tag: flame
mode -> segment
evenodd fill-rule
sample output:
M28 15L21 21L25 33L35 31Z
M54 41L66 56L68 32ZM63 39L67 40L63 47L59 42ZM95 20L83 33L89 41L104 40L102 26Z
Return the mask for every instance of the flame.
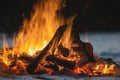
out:
M23 22L23 24L17 36L14 36L13 41L13 48L11 52L10 51L10 50L7 51L5 47L9 48L8 47L8 45L6 40L4 40L3 44L4 52L3 56L3 60L5 63L6 64L10 64L10 62L7 57L8 54L16 55L19 56L23 54L23 53L31 56L34 55L37 50L42 50L48 43L50 41L56 30L59 26L64 24L64 19L61 14L60 11L60 10L64 5L65 1L63 0L42 0L34 6L34 11L31 15L30 21L29 19L25 19Z
M29 20L24 20L23 25L21 31L19 31L18 36L17 35L16 40L13 46L18 48L17 49L16 51L21 51L16 53L20 53L25 52L29 55L33 55L34 53L31 54L31 52L36 52L36 50L42 50L50 40L52 37L57 28L62 24L63 20L60 14L59 16L55 13L60 9L62 2L61 0L49 0L45 1L47 0L42 0L39 5L35 6L35 12L31 15L31 19Z
M67 29L62 37L61 41L64 47L69 48L71 47L72 40L71 35L72 23L75 17L75 15L66 20L66 22L65 21L63 15L62 17L60 10L61 12L62 7L66 6L65 5L65 0L41 0L40 2L35 5L34 6L34 11L31 15L31 17L30 19L26 19L23 21L23 25L21 27L20 31L19 31L17 36L15 35L14 34L13 41L12 50L10 50L7 42L5 38L3 41L3 48L4 50L2 59L5 64L9 66L13 63L14 60L9 59L8 56L11 55L13 55L10 57L14 58L14 55L18 57L25 54L25 55L30 56L36 56L36 52L43 49L49 42L53 36L55 32L58 28L60 26L66 23L67 24ZM26 62L22 61L17 61L15 66L10 69L15 73L20 73L19 68L23 70L24 70L26 66ZM51 71L51 70L47 70L49 74ZM20 66L22 67L19 67Z
M100 64L96 66L93 72L95 73L98 72L102 74L100 75L106 75L113 74L113 71L115 67L115 64L111 64L109 67L107 64Z
M115 66L114 64L110 65L110 67L107 67L109 66L105 64L105 66L103 70L102 74L107 74L111 73L112 69L113 71Z
M29 48L29 55L31 56L35 55L33 54L37 52L35 51L42 50L47 44L47 42L45 40L43 43L44 45L40 48L34 48L36 49L32 48Z
M2 58L4 63L7 65L11 64L10 63L8 57L9 53L8 55L7 49L9 48L5 34L3 34L3 53L4 53Z
M70 50L71 48L72 42L73 40L71 36L72 25L73 19L74 21L75 16L70 17L65 23L65 21L63 16L61 15L60 10L64 5L65 7L65 1L63 0L41 0L39 3L34 6L34 11L31 15L30 21L29 19L25 19L23 22L23 24L17 36L14 36L13 41L13 48L11 49L10 50L5 35L3 35L3 54L2 59L5 64L10 67L11 66L13 66L9 69L14 72L12 73L16 73L18 74L23 73L27 74L26 69L28 62L23 60L15 60L16 58L14 57L17 56L17 58L24 54L30 57L32 56L32 57L36 56L37 51L41 50L48 44L58 27L66 23L67 23L67 29L64 33L60 41L65 48L69 49L70 52L70 54L67 58L60 55L58 51L56 54L58 53L59 58L64 58L67 60L76 62L75 68L72 70L71 71L75 74L81 74L83 73L89 75L96 75L96 73L100 73L102 75L106 75L111 74L114 69L115 65L116 64L113 64L109 66L106 64L100 64L96 65L92 72L92 68L95 63L94 64L90 63L88 63L85 65L81 67L79 64L80 64L80 60L82 60L83 59L79 52L75 52L72 50ZM45 63L43 60L43 64L41 63L40 63L35 71L36 72L41 70L39 69L45 69L48 74L52 74L54 71L50 69L43 68L43 66L41 65L47 64L47 60ZM66 69L62 66L58 66L59 68L59 70ZM88 35L86 32L86 42L88 42ZM56 50L57 51L57 48Z

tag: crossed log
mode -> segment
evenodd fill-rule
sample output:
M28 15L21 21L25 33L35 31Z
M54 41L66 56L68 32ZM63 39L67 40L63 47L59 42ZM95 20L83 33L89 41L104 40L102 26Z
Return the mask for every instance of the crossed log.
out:
M34 71L37 67L38 63L43 59L48 52L48 50L52 50L52 53L55 54L54 53L57 47L64 57L67 57L69 54L69 50L61 45L61 44L59 45L60 40L67 27L67 25L62 25L64 26L60 26L55 33L53 37L46 47L42 50L39 54L27 67L27 72L31 74L35 72ZM87 61L84 61L79 64L82 65L83 65L91 61L91 62L95 62L95 60L93 54L93 49L91 44L89 43L85 43L80 40L79 35L76 31L75 32L73 28L71 33L73 34L71 35L76 43L77 41L79 45L80 44L81 44L84 52L88 59ZM46 61L50 61L54 63L58 63L57 64L66 67L64 68L73 69L75 66L75 61L69 61L60 59L54 56L55 55L50 56L52 55L50 55L46 57ZM56 64L53 65L46 65L45 67L51 68L56 71L58 70L58 68Z
M38 53L40 54L27 66L27 72L31 74L32 73L33 73L35 69L36 69L39 62L40 61L42 60L47 53L48 50L52 48L53 53L56 47L57 47L60 40L63 34L67 27L66 25L62 25L64 26L60 26L55 33L53 37L49 43L41 52L42 53Z

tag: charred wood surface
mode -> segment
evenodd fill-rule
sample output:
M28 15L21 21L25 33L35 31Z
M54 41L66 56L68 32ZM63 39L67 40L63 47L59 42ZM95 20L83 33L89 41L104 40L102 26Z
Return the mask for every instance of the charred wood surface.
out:
M39 60L40 62L42 58L46 55L48 50L52 47L52 49L55 49L57 47L61 37L62 37L63 34L67 27L66 25L62 25L64 26L60 26L55 33L53 37L46 47L40 52L42 53L38 53L40 54L27 66L27 72L29 73L33 73L37 66L39 62Z
M61 42L60 45L58 47L59 54L60 52L64 57L68 57L69 55L69 49L63 46Z
M54 55L50 55L46 57L46 61L50 61L57 64L69 69L74 69L75 65L75 61L71 61L60 59L54 56Z
M72 27L72 32L71 32L72 33L71 35L73 39L73 44L76 43L79 45L77 46L78 48L75 47L73 47L74 50L77 50L78 52L81 52L84 53L85 55L88 58L89 61L91 61L91 62L95 62L95 59L93 55L93 48L91 44L87 42L85 43L85 42L83 42L80 40L79 32L77 31ZM79 48L79 49L78 49Z
M45 65L46 68L49 68L55 71L59 71L59 66L58 68L57 64L48 64L50 65Z
M26 56L21 56L17 59L20 60L24 60L28 62L28 63L32 62L35 58L34 57Z
M92 62L96 62L96 61L93 55L93 49L91 44L89 43L82 43L84 48L84 50L89 61Z

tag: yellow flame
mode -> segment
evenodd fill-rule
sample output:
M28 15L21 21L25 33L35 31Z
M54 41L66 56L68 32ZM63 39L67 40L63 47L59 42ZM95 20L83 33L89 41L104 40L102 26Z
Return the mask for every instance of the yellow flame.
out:
M5 34L3 34L3 54L4 52L2 59L5 64L8 65L10 64L10 62L8 58L9 53L7 51L8 47L9 48Z
M48 43L51 39L58 27L64 24L64 19L60 12L60 10L64 5L65 7L65 0L39 0L41 1L34 6L34 11L31 15L31 16L30 20L26 19L23 22L23 24L20 31L19 31L17 36L14 36L13 43L13 49L10 54L11 54L15 55L14 54L19 56L20 55L24 53L28 54L26 55L32 55L30 56L34 55L34 53L38 50L42 50ZM4 52L3 59L6 64L8 64L9 61L7 57L8 57L7 54L6 50L4 48ZM3 48L8 47L7 43L6 42L8 41L3 40L6 41L3 44Z
M68 19L67 22L66 22L68 27L67 27L66 31L65 31L63 36L62 37L61 42L62 42L64 47L69 48L70 48L73 40L72 41L71 33L73 22L74 19L76 15L74 15Z
M115 64L111 64L109 67L108 64L98 64L95 68L93 72L96 72L94 73L99 72L102 74L100 75L104 75L111 74L115 67Z
M9 60L8 55L11 54L12 54L13 58L15 54L16 55L19 57L20 55L27 54L28 56L32 56L36 55L36 51L42 50L49 42L58 28L60 26L66 23L67 25L67 29L64 33L61 40L60 40L65 47L67 48L71 48L72 39L71 36L72 23L75 17L76 16L73 16L66 20L64 20L64 18L61 14L61 12L60 12L63 6L65 6L65 0L39 0L41 1L34 6L34 11L31 15L31 18L29 19L25 19L23 22L23 24L17 36L14 35L13 42L13 49L11 50L9 50L9 47L6 40L4 40L5 42L3 43L4 53L2 58L5 64L9 65L10 64L12 60ZM6 51L6 47L8 48Z
M95 69L98 70L99 69L99 65L97 65Z
M110 65L110 67L107 67L109 66L105 64L105 66L102 73L105 74L109 74L111 70L113 70L115 66L114 64Z
M44 48L47 43L49 42L57 28L61 25L64 20L63 19L60 15L58 17L57 12L60 8L62 3L62 0L41 0L40 4L36 6L35 7L35 12L31 15L31 19L29 20L24 20L23 25L21 30L16 38L16 40L14 44L14 47L17 47L17 50L15 51L20 51L19 53L25 52L29 54L29 51L31 56L33 51L34 53L36 50L40 50Z

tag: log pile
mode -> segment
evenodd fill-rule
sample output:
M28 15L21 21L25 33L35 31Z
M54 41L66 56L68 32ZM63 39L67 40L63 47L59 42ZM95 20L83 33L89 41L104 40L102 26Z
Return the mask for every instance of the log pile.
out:
M68 48L65 46L63 44L61 40L62 37L67 28L67 25L63 25L58 28L53 37L48 44L43 50L39 51L36 52L36 56L32 57L34 56L23 55L19 56L19 57L15 55L8 55L8 56L12 61L10 65L8 66L6 66L4 62L1 59L0 62L0 66L1 64L4 68L3 70L1 66L0 69L0 74L2 71L2 74L9 75L8 73L6 74L5 71L9 71L10 75L11 73L22 74L28 74L39 73L39 74L43 72L43 73L46 72L47 69L53 70L55 74L55 72L62 73L60 74L65 73L66 75L66 71L68 73L79 71L78 74L82 74L94 76L99 75L99 76L104 75L104 70L104 68L109 69L110 67L108 66L112 65L112 69L115 64L115 70L108 71L110 73L105 73L105 74L110 75L112 74L116 75L120 74L120 65L116 64L112 59L105 59L103 58L99 59L95 59L94 55L93 54L93 49L92 45L88 42L82 42L80 39L78 32L76 32L73 28L71 32L71 36L73 39L70 48ZM3 53L3 49L0 49L0 55L4 54ZM100 69L95 68L98 66L100 66ZM108 64L107 67L103 67L107 65L105 64ZM11 48L7 50L14 49L12 48ZM57 53L56 51L57 49ZM63 72L62 70L63 68Z
M67 58L70 54L70 50L62 45L62 43L60 43L60 40L64 33L67 27L67 25L62 25L64 26L60 26L57 30L50 42L48 44L39 54L27 67L27 72L31 74L32 73L34 73L34 71L37 67L37 66L41 61L42 63L42 59L45 58L45 61L52 62L52 64L46 65L45 66L45 67L53 69L54 71L58 71L59 69L58 65L59 67L59 65L65 67L63 68L74 69L76 65L76 62L75 61L71 61L66 59L62 59L58 57L57 58L54 54L56 48L57 48L59 53L61 53L62 56ZM71 37L74 39L72 43L74 45L70 48L74 51L79 53L79 56L83 55L82 56L84 57L83 60L80 61L80 65L82 66L89 62L95 62L95 60L93 56L93 49L91 44L89 43L84 43L80 40L79 35L76 31L75 32L73 28L71 32L71 34L72 32ZM52 51L52 55L47 55L47 54L50 49ZM76 45L78 46L73 46ZM85 58L87 59L84 59Z

